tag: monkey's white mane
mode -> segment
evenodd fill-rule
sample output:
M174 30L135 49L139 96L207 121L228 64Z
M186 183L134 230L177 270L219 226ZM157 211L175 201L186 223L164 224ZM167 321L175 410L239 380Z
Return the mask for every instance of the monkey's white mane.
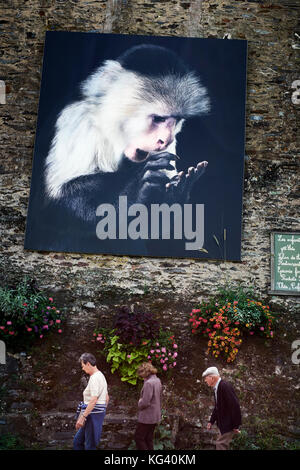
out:
M82 90L84 99L68 106L63 109L56 122L56 130L46 162L46 180L47 192L50 197L56 198L60 196L63 184L77 177L98 172L115 172L119 166L124 148L128 145L126 135L120 126L133 112L138 103L135 94L139 84L135 74L125 71L118 62L108 61L94 73L94 74L83 83Z

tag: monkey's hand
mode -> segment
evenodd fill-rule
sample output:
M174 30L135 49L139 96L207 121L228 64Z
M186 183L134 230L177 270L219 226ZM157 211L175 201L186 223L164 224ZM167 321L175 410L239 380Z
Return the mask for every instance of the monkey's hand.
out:
M188 201L192 188L195 183L203 174L208 164L207 160L202 162L198 163L196 167L190 167L187 173L181 172L176 175L170 182L166 184L166 190L168 195L168 199L175 202L180 202L184 203Z
M159 152L161 153L152 154L144 166L140 189L138 195L138 201L144 204L155 203L162 203L166 201L167 185L173 181L174 177L178 177L178 174L175 168L175 161L177 156L168 152Z

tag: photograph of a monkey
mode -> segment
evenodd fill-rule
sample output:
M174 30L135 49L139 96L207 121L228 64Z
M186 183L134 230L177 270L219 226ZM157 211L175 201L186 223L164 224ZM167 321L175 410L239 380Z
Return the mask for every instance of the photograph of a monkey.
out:
M243 40L163 37L67 32L46 32L30 195L24 247L28 250L123 255L241 260L242 209L245 149L245 119L247 42Z

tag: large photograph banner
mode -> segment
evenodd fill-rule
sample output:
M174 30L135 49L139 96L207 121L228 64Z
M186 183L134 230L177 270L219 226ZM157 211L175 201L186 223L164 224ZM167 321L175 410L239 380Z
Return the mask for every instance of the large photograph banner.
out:
M46 36L30 195L24 249L44 251L214 259L239 261L241 257L242 206L244 161L247 41L239 40L157 37L66 32L47 32Z

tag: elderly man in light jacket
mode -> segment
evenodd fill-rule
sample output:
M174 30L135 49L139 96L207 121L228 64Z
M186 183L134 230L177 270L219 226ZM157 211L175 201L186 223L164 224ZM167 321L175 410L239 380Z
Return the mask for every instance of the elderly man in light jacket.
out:
M151 363L142 363L138 369L138 375L144 379L144 383L138 404L138 422L135 434L135 441L138 450L153 450L153 437L156 424L161 421L161 403L162 387L160 379L156 376L157 370Z

